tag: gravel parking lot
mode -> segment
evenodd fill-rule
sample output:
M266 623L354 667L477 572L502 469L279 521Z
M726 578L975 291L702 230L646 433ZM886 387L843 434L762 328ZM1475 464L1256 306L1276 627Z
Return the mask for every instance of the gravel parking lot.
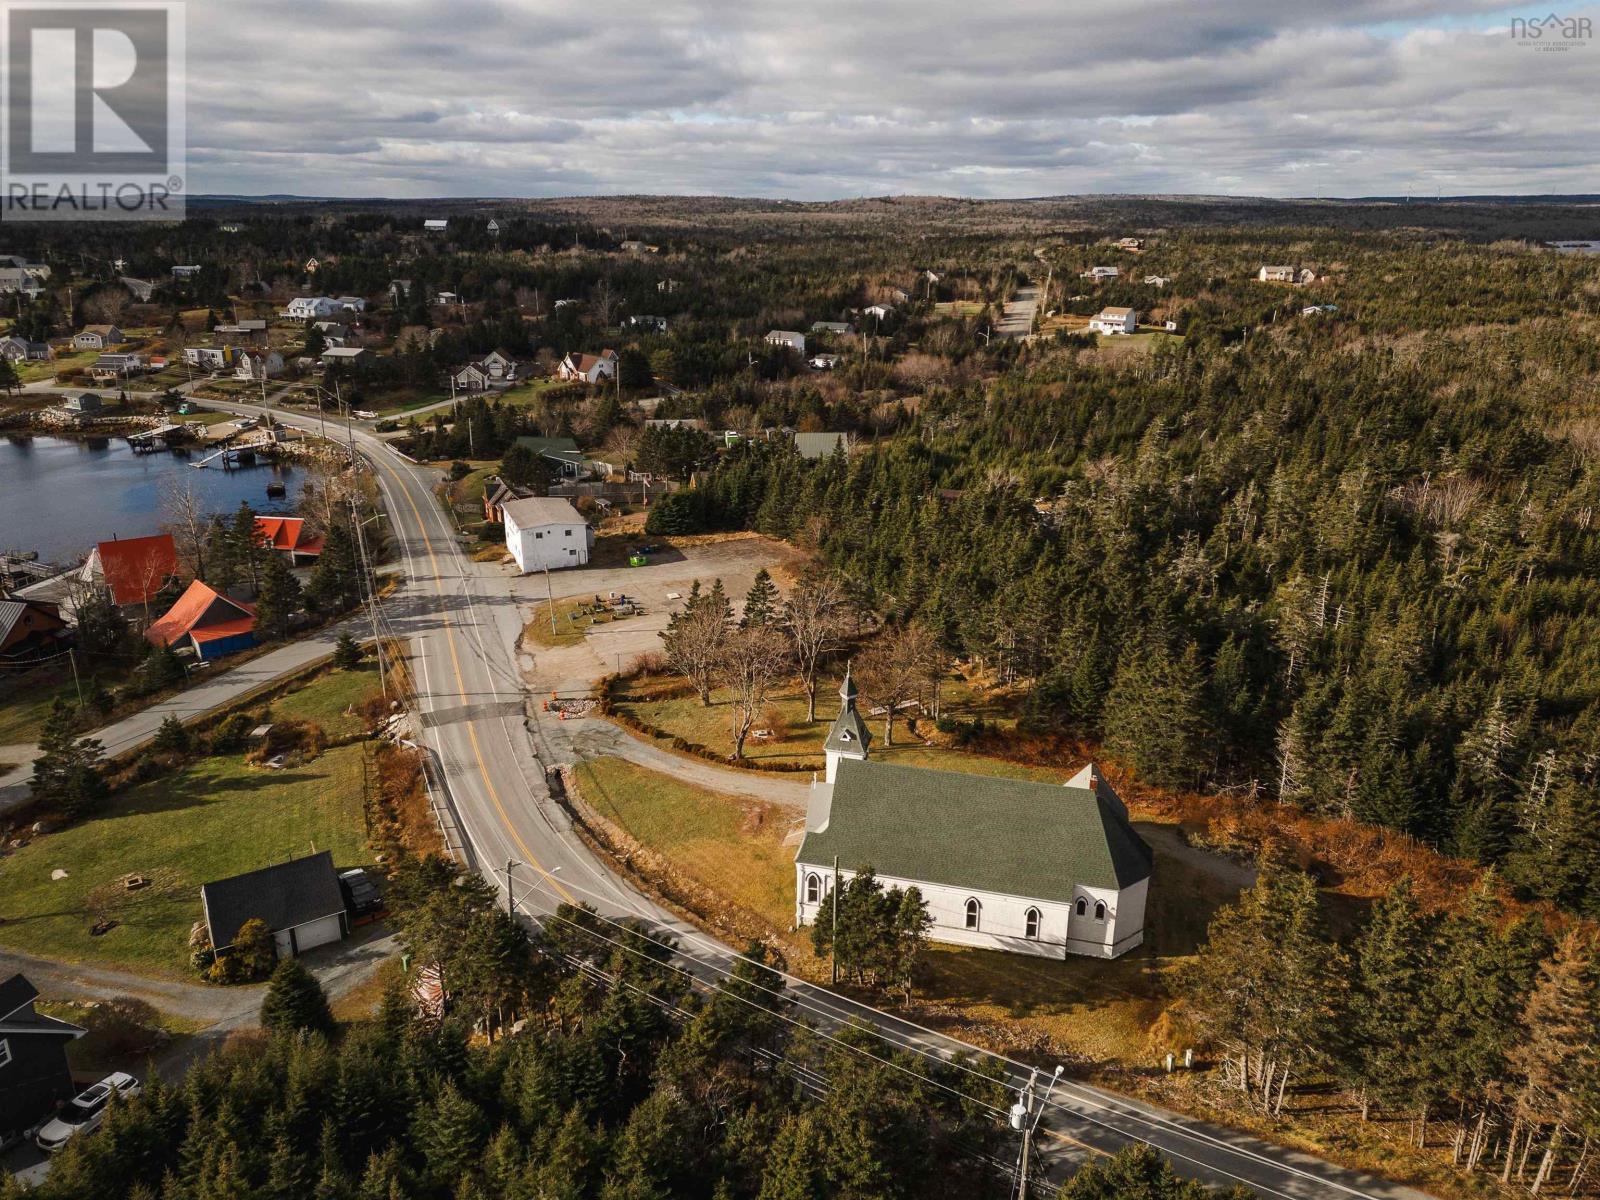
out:
M594 628L580 645L557 648L526 647L534 653L529 682L534 691L583 691L598 677L626 668L639 654L660 649L659 635L697 578L705 589L720 577L737 613L758 569L765 566L785 593L793 571L802 568L805 556L787 544L754 534L669 544L656 540L661 547L644 567L602 565L619 557L603 538L597 546L599 564L549 574L549 593L544 574L512 577L509 588L527 623L540 615L547 600L623 593L642 607L644 614ZM510 574L515 567L500 568Z

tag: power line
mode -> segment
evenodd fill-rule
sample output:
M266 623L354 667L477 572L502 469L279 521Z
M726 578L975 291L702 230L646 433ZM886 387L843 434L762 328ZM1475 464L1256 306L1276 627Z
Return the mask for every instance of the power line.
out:
M1376 1200L1369 1194L1201 1131L1158 1117L1118 1108L1084 1092L1078 1085L1067 1084L1061 1090L1070 1090L1077 1104L1087 1106L1166 1135L1192 1141L1251 1163L1365 1200ZM1293 1200L1287 1193L1245 1178L1216 1165L1178 1151L1056 1100L1048 1107L1124 1139L1151 1146L1167 1156L1243 1183L1258 1192ZM868 1025L859 1025L886 1045L965 1072L988 1083L999 1082L960 1061L914 1043L892 1041L882 1030ZM747 962L806 988L814 997L826 996L806 981L693 933L687 936L735 960ZM827 1005L812 1007L798 994L787 991L781 994L801 1010L832 1020L860 1019L860 1014ZM641 930L631 928L597 912L587 911L589 916L678 954L678 948ZM1006 1056L968 1046L977 1054L1022 1072L1032 1068ZM731 979L731 970L714 962L692 959L698 965ZM896 1020L914 1029L948 1041L947 1036L897 1016ZM610 902L608 898L566 880L569 890ZM742 984L777 995L772 990L752 981L740 980ZM533 879L535 886L545 881Z
M972 1104L985 1108L1001 1117L1006 1117L1006 1111L950 1086L865 1050L815 1028L815 1027L731 991L720 990L719 994L726 995L832 1043L942 1089ZM655 965L682 975L690 981L690 986L711 987L710 983L675 965L652 957L643 951L612 938L607 938L598 931L556 913L550 913L548 918L571 926L601 941L638 956ZM1004 1086L997 1081L989 1080L999 1086ZM772 991L753 984L761 990Z

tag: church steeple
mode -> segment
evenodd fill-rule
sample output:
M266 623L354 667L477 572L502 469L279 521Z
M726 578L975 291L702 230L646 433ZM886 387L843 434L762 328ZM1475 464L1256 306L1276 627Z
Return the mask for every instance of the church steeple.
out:
M868 757L871 736L856 707L858 692L848 665L839 691L841 706L825 741L826 783L834 782L838 760L845 758L865 761Z

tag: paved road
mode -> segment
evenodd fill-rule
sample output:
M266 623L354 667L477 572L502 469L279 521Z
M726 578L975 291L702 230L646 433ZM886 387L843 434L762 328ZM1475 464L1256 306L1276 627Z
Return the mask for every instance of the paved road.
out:
M1033 283L1021 286L1015 296L1005 303L1002 316L996 327L996 334L1005 338L1020 339L1029 336L1032 332L1041 292L1040 285Z
M446 806L458 824L466 860L502 888L508 862L517 905L528 914L545 915L560 901L588 901L607 917L636 916L679 940L682 967L702 981L717 978L733 962L733 952L662 909L614 876L586 849L546 786L546 767L574 760L573 723L553 720L526 701L514 651L525 616L504 573L468 561L442 508L431 495L439 474L406 461L378 439L358 429L354 440L375 465L405 569L406 585L386 606L385 623L411 645L420 695L422 741L437 763ZM1087 1086L1071 1084L1059 1090L1047 1124L1067 1157L1115 1150L1133 1142L1147 1142L1168 1155L1183 1173L1217 1184L1243 1183L1265 1197L1299 1200L1343 1200L1356 1197L1420 1200L1421 1192L1355 1173L1298 1153ZM796 980L791 993L802 1012L829 1027L851 1019L869 1022L888 1040L914 1053L983 1052ZM1013 1082L1027 1077L1023 1063L1004 1064ZM306 417L279 413L290 424L305 424ZM255 406L213 405L255 412Z

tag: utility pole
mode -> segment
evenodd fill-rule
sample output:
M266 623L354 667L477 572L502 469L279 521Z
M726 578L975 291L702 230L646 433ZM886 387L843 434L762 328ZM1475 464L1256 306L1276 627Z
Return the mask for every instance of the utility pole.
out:
M374 643L374 650L380 677L380 689L385 700L389 700L384 663L384 647L380 636L376 608L374 582L364 542L363 523L359 521L355 498L352 494L349 500L365 589L367 594L368 609Z
M1032 1141L1044 1111L1063 1072L1063 1067L1057 1065L1044 1096L1038 1107L1034 1108L1034 1093L1038 1072L1035 1068L1019 1094L1019 1100L1010 1108L1010 1127L1022 1133L1018 1181L1018 1200L1027 1200Z
M512 872L514 867L521 864L516 859L508 859L505 868L505 872L507 896L506 903L508 916L515 916L515 905L513 891L513 881Z
M547 587L547 598L550 617L552 637L557 636L557 625L553 599L553 592L548 564L546 561L543 566Z
M71 664L77 696L79 709L83 709L84 703L83 694L75 657L75 647L69 647L69 660Z
M830 953L831 965L831 981L833 986L837 986L838 982L837 944L839 892L840 881L839 858L836 854L834 860L832 902Z

